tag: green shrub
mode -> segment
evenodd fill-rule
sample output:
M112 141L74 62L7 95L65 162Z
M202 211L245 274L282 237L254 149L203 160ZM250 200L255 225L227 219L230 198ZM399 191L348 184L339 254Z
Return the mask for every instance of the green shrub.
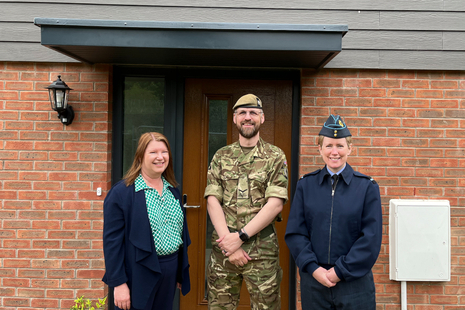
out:
M98 302L95 302L95 307L92 307L92 303L89 299L85 300L83 295L75 300L75 305L70 308L70 310L93 310L103 308L106 302L107 297L106 297L102 299L98 299Z

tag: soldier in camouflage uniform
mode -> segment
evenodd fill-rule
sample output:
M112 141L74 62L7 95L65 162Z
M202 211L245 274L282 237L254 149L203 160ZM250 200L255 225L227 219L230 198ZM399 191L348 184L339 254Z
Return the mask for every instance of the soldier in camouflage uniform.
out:
M212 235L212 251L207 270L208 294L209 309L236 309L238 301L243 278L251 297L251 309L280 309L280 285L282 277L282 270L279 265L279 249L274 222L280 217L280 213L287 198L287 164L284 152L277 147L263 141L259 136L259 129L264 120L261 101L256 95L248 94L240 98L234 106L234 121L239 131L239 141L218 150L213 158L209 168L205 193L207 200L207 208L215 230Z

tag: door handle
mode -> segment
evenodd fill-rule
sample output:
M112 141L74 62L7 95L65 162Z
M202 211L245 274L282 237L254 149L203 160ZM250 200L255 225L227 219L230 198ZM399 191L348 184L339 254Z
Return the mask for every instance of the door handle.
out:
M187 194L184 194L183 197L183 207L186 208L200 208L200 205L187 205Z

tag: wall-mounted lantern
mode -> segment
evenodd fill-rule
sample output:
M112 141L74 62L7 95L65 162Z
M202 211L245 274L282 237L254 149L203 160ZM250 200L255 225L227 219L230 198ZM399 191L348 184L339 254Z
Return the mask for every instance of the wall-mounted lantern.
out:
M51 104L51 108L58 113L58 117L64 125L70 125L74 118L74 112L71 106L68 105L69 91L73 89L69 88L65 82L61 80L61 75L58 75L58 79L46 88L49 90L49 96Z

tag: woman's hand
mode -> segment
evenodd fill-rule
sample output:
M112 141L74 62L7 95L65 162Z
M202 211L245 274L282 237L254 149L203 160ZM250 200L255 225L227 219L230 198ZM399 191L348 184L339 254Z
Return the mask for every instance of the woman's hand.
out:
M327 275L329 272L329 271L322 267L320 267L314 271L312 275L318 282L324 286L329 288L334 286L337 284L329 280Z
M115 306L121 309L125 310L129 310L131 307L130 295L130 291L126 283L124 283L114 288L114 300Z
M220 238L216 240L218 242L218 246L222 249L224 255L229 256L236 252L239 249L243 242L242 241L239 237L239 233L235 232L233 233L229 233Z
M251 259L247 253L241 248L239 248L236 252L232 253L229 257L229 261L233 264L237 266L243 266L248 263Z

